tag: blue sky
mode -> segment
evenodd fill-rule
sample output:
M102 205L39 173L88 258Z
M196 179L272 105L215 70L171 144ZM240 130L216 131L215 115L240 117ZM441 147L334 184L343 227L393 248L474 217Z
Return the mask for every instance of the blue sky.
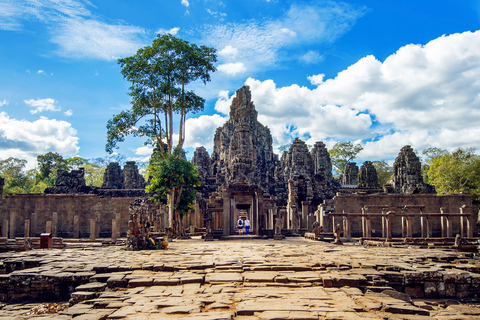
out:
M245 84L250 85L260 121L271 129L275 149L298 136L311 144L322 139L330 148L336 141L355 141L365 146L358 160L394 159L403 145L409 144L419 151L432 146L452 150L458 147L480 147L480 11L478 1L469 0L455 1L440 0L402 1L367 0L361 1L189 0L133 1L117 0L85 1L81 0L29 1L0 0L0 159L15 157L29 160L29 167L34 166L37 155L52 151L67 157L78 155L87 158L105 157L106 122L129 105L128 84L122 77L116 59L134 54L136 50L151 43L158 33L170 33L195 44L214 46L218 51L218 70L207 85L194 83L191 88L206 99L205 111L188 117L185 145L191 156L195 147L203 145L211 152L214 130L226 121L231 100L236 90ZM121 144L118 153L130 159L145 160L151 152L138 137Z

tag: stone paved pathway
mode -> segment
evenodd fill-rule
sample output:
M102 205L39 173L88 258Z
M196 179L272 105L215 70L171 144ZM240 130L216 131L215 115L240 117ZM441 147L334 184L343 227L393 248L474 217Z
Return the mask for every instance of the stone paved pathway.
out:
M480 319L480 310L473 300L478 301L480 289L480 261L457 252L434 249L367 247L349 245L339 246L297 238L291 238L281 241L265 240L204 242L199 240L174 241L167 250L147 251L125 251L120 247L88 247L81 249L45 250L0 254L0 262L5 274L0 275L0 293L5 297L21 297L32 294L54 296L65 301L71 298L71 306L57 315L27 315L27 311L40 303L23 304L6 302L0 307L0 320L11 319L99 320L108 319L194 319L211 320L234 319L304 319Z

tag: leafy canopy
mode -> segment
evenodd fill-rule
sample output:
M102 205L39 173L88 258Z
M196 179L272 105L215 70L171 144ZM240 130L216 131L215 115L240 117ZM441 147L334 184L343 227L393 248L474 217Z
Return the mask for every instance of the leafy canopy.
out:
M130 82L129 94L132 100L132 107L114 116L107 124L107 136L106 151L110 153L117 148L117 143L124 141L127 135L147 138L146 144L151 144L171 153L173 149L173 131L174 113L179 118L178 146L182 148L185 137L185 126L186 114L190 112L194 113L203 110L205 100L186 88L188 84L200 79L204 84L211 80L210 73L216 71L213 64L217 61L216 50L210 47L191 44L170 34L165 34L157 37L150 46L139 49L135 55L117 60L122 68L121 72L125 79Z
M458 148L451 153L443 151L430 159L431 164L428 169L428 183L433 184L436 189L438 194L459 193L463 192L472 195L473 200L477 202L480 200L480 156L475 153L475 148Z
M338 142L328 151L330 155L332 164L335 168L335 175L337 176L344 172L346 164L356 158L357 154L364 148L359 144L355 144L352 142Z
M178 192L180 197L173 206L173 210L179 210L182 215L194 208L193 204L196 198L196 192L194 188L200 186L200 181L198 175L197 168L189 161L184 158L183 152L180 148L176 148L173 154L169 154L161 156L157 153L153 154L147 170L148 174L151 178L149 184L146 188L146 191L154 194L152 199L157 202L161 201L166 203L167 196L172 194L172 192ZM169 203L168 206L173 205Z

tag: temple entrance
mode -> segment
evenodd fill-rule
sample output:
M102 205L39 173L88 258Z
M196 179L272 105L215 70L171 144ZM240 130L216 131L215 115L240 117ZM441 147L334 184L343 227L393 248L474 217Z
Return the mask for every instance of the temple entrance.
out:
M248 218L250 222L249 234L256 235L264 235L267 230L273 230L273 216L275 209L275 198L270 196L265 196L262 187L238 183L232 185L228 185L219 192L214 194L207 205L206 224L212 229L212 233L219 237L224 236L239 235L238 224L238 219L246 220ZM241 233L244 234L244 228Z

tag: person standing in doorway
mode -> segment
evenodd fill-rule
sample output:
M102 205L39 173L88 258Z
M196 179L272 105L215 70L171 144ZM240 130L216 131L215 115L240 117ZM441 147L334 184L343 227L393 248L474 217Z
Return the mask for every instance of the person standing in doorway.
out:
M245 234L247 235L249 234L250 224L249 218L247 217L244 224L245 224Z

